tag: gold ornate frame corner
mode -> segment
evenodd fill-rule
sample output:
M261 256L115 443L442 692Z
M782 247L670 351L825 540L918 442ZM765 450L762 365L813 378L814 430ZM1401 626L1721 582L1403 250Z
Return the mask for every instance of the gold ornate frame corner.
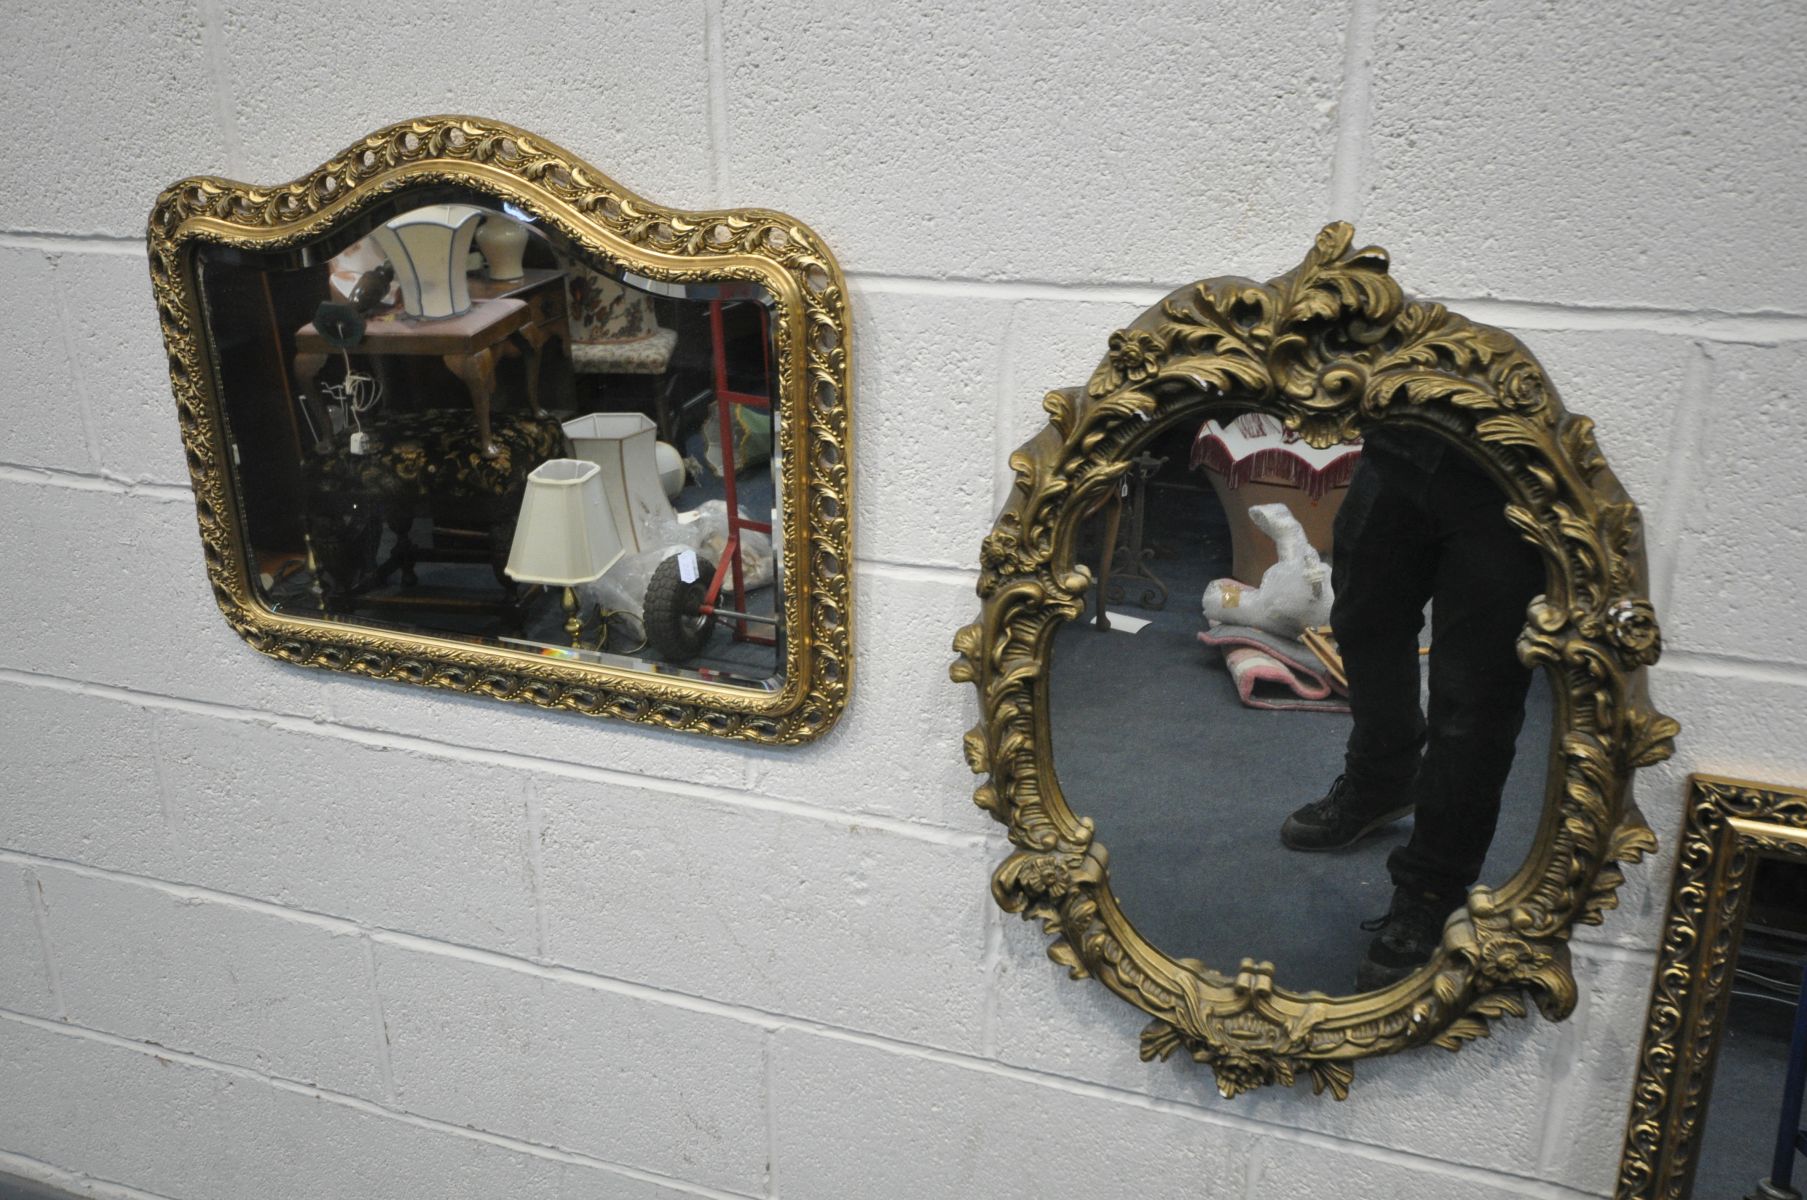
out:
M1722 776L1691 775L1688 800L1634 1085L1616 1193L1617 1200L1682 1200L1690 1194L1715 1062L1731 996L1731 974L1739 951L1756 863L1765 855L1807 861L1807 793Z
M550 141L501 122L470 116L437 116L402 122L377 131L294 182L266 188L203 175L182 181L161 192L150 214L147 238L151 271L210 582L227 622L255 649L288 662L763 744L800 744L827 732L845 707L852 676L850 325L846 284L833 255L810 228L782 213L761 209L688 212L648 202ZM595 664L560 662L520 651L272 612L252 588L217 384L198 299L193 252L204 243L255 251L293 247L324 234L407 186L451 184L517 205L598 261L662 283L734 280L762 283L774 297L773 356L778 379L785 604L783 686L769 691Z
M980 550L980 619L957 633L951 678L976 687L982 718L965 737L965 757L982 782L974 802L1007 827L1015 850L994 872L993 895L1004 909L1040 921L1055 940L1047 952L1076 978L1091 976L1154 1018L1140 1038L1143 1059L1184 1051L1211 1068L1224 1096L1308 1077L1315 1091L1346 1097L1356 1059L1431 1043L1453 1050L1488 1032L1491 1019L1525 1015L1527 993L1549 1020L1564 1019L1577 1003L1566 938L1573 923L1597 923L1616 902L1621 862L1636 861L1656 844L1630 796L1630 771L1668 757L1679 725L1649 707L1643 670L1660 656L1660 634L1647 596L1641 518L1597 448L1590 419L1566 413L1534 357L1513 336L1403 295L1380 248L1352 249L1352 227L1327 225L1300 266L1266 283L1221 276L1179 289L1116 334L1088 385L1047 394L1048 425L1010 457L1015 487ZM1082 613L1092 574L1074 556L1079 522L1104 502L1146 440L1173 423L1251 409L1276 415L1314 446L1329 446L1380 421L1418 424L1462 444L1489 468L1509 497L1508 516L1545 560L1549 588L1532 603L1518 646L1523 662L1548 668L1555 685L1557 735L1543 822L1528 862L1499 889L1476 889L1449 924L1430 967L1384 991L1345 998L1278 988L1271 965L1246 959L1233 974L1169 956L1143 939L1118 907L1092 820L1069 807L1052 764L1046 664L1055 631Z

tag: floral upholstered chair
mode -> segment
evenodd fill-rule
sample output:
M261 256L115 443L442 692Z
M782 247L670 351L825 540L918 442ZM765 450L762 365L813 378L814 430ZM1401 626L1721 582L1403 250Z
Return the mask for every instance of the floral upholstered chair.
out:
M678 339L677 331L661 327L657 322L650 295L610 277L577 265L570 276L571 311L570 322L572 368L579 375L624 375L663 376L669 368Z

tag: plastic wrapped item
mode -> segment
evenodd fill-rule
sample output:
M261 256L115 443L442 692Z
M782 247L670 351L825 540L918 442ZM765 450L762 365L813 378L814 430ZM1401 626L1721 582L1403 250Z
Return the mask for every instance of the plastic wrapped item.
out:
M763 533L743 528L740 537L744 584L748 591L771 585L775 576L775 563L771 537ZM701 538L696 544L700 554L714 562L719 562L725 550L728 533L725 500L710 500L697 509L694 524L702 530ZM724 576L723 593L733 594L732 572Z
M625 611L643 617L646 586L659 563L689 547L675 544L639 553L626 555L598 580L575 587L580 599L586 607L598 605L608 611Z
M701 610L713 565L692 546L676 543L625 556L598 580L575 588L584 606L596 605L609 612L626 612L637 619L644 639L643 648L668 661L683 662L697 655L707 643L715 618L702 618Z
M1253 524L1275 542L1279 560L1263 574L1258 588L1233 579L1220 579L1209 584L1202 597L1203 614L1212 622L1256 627L1287 638L1297 638L1303 629L1328 623L1333 599L1330 571L1311 546L1300 523L1283 503L1253 506L1248 512Z
M731 435L735 440L735 467L737 471L744 471L767 462L774 453L773 421L771 413L736 403L730 410ZM705 458L713 472L719 476L723 474L724 466L721 444L719 411L716 403L710 403L703 425Z
M712 565L720 562L727 538L726 504L721 500L713 500L668 522L659 521L660 542L651 549L625 555L597 581L576 587L585 605L600 605L606 609L643 615L647 585L661 562L688 549L696 552L700 560ZM770 537L756 531L742 530L743 578L748 591L769 585L775 577L775 564ZM724 575L723 595L733 595L732 572Z

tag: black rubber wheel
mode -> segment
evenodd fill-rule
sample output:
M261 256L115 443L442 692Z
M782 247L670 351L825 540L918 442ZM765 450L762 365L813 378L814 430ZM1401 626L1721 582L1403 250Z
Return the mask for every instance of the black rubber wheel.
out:
M684 662L696 657L708 642L715 623L715 614L704 615L700 612L715 566L698 556L696 579L684 583L679 570L681 556L673 556L662 561L651 575L645 595L643 612L647 643L661 658L671 662Z

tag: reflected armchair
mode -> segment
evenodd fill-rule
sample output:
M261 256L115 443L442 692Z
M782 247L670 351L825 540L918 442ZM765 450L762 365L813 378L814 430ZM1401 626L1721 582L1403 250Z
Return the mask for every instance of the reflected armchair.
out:
M581 396L590 392L585 409L619 410L642 407L651 414L662 414L672 381L670 369L678 341L678 331L659 325L650 294L582 265L574 264L570 274L570 334L571 360Z

